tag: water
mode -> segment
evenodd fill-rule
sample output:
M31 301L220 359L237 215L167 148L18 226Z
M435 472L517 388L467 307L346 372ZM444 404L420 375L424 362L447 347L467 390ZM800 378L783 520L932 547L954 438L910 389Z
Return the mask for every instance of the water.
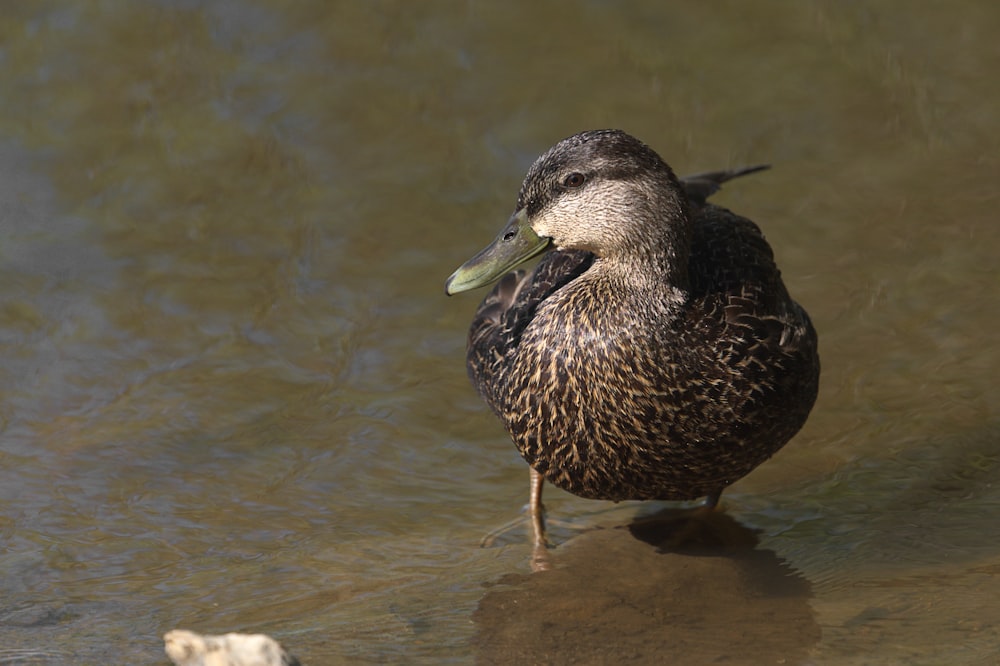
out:
M0 605L0 663L165 663L160 638L168 629L267 631L307 663L509 663L515 659L653 662L668 648L679 663L752 656L760 663L993 663L1000 648L995 514L1000 503L1000 391L997 387L997 207L1000 9L985 1L919 6L908 3L629 3L593 3L537 3L529 10L495 3L61 2L11 4L0 21ZM442 280L500 229L529 161L558 139L584 128L620 126L650 143L681 173L769 161L775 169L729 186L718 200L760 222L774 247L789 287L819 329L824 369L820 399L806 428L782 453L725 493L726 534L696 552L657 547L619 528L664 506L591 502L547 489L549 515L595 531L555 528L557 574L528 576L529 550L523 530L481 550L480 537L516 515L526 500L527 472L508 439L466 382L463 358L465 330L479 296L444 298Z

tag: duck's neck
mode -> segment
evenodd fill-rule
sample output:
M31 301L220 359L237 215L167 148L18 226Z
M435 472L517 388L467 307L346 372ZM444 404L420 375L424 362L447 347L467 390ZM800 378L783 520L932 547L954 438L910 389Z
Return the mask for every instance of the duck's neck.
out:
M656 304L657 309L672 305L680 305L688 300L689 288L686 255L676 261L661 253L655 253L649 256L637 256L606 258L597 257L588 273L594 280L603 284L612 299L633 301L637 304Z
M662 202L654 202L653 210L660 211L659 215L650 214L633 217L629 225L630 238L612 251L596 255L595 266L610 279L636 285L640 288L657 289L669 288L686 294L690 287L689 262L692 228L685 205L675 199Z

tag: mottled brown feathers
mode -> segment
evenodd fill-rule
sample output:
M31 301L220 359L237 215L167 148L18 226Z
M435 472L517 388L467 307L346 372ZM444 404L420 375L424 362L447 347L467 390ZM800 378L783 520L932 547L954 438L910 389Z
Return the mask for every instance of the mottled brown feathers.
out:
M550 227L568 239L564 246L554 234L554 246L531 272L517 271L504 276L480 305L469 332L468 369L475 387L501 419L526 461L549 481L575 494L596 499L691 499L720 492L775 453L802 427L816 397L819 373L816 334L806 312L788 295L768 244L755 223L705 201L725 181L766 167L703 174L679 182L653 151L625 133L604 131L571 137L542 156L530 170L517 204L537 216L561 217ZM559 180L571 168L585 172L590 193L565 192ZM586 226L595 214L621 228L589 241ZM642 252L604 251L603 242L620 243L625 234ZM595 213L596 195L617 197L615 207ZM629 196L635 197L635 219L620 213L633 208Z

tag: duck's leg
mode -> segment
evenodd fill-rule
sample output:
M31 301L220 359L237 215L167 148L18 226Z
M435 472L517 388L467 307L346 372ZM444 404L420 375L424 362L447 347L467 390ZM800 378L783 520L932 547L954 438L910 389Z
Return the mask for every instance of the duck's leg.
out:
M702 506L703 508L708 510L715 509L718 504L722 494L723 490L719 488L719 490L713 492L706 496L706 500Z
M544 485L544 478L534 468L530 468L530 483L529 514L533 530L532 569L537 572L551 568L548 552L548 544L545 534L544 507L542 503L542 493Z
M545 534L544 507L541 500L544 480L542 476L533 469L529 468L530 474L530 482L528 516L532 529L533 544L536 549L547 549L548 543ZM523 524L524 515L492 531L483 538L480 543L480 547L489 547L493 545L498 537L519 525Z
M544 511L544 507L542 503L542 493L544 484L544 480L540 473L529 467L530 475L530 484L529 513L533 529L534 545L536 548L541 547L547 547L547 542L545 536Z

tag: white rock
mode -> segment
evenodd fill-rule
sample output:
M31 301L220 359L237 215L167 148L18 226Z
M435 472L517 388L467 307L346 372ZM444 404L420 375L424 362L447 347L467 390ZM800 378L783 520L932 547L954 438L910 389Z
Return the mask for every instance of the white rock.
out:
M216 636L199 634L184 630L173 630L164 635L166 653L176 666L300 666L299 662L285 651L277 641L263 634L244 634L232 633Z

